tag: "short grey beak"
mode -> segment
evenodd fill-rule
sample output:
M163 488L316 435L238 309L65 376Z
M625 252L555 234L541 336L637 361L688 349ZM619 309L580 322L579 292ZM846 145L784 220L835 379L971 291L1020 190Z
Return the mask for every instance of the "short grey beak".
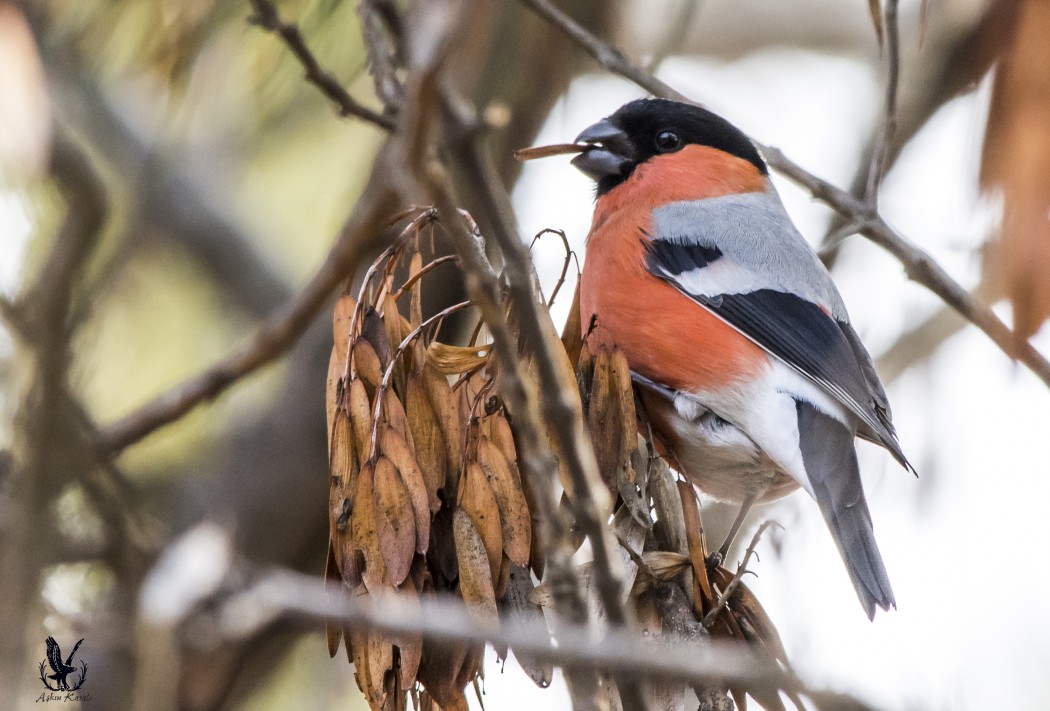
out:
M587 176L596 181L608 176L621 175L625 166L634 159L634 149L627 135L620 129L616 127L606 118L584 130L575 140L576 143L583 143L591 145L584 151L570 162Z

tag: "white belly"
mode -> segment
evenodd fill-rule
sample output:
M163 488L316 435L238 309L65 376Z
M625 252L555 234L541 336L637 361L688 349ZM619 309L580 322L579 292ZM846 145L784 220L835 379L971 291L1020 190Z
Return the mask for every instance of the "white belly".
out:
M757 502L770 501L781 497L798 488L798 483L778 468L741 429L707 411L693 421L675 415L670 423L676 433L675 454L684 474L704 493L716 499L736 503L754 497Z

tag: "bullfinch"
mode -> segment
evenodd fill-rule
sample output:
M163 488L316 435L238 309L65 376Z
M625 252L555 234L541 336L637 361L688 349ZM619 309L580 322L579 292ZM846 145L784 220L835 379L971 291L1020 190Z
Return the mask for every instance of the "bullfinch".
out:
M665 99L633 100L576 137L584 150L571 162L597 183L596 202L580 284L581 325L590 351L615 346L623 351L658 445L681 473L709 497L742 505L740 513L718 555L723 558L750 505L777 499L801 486L817 502L868 617L897 604L876 541L860 477L854 437L878 443L910 470L896 437L887 396L828 271L793 224L769 178L768 168L758 150L742 131L706 109Z

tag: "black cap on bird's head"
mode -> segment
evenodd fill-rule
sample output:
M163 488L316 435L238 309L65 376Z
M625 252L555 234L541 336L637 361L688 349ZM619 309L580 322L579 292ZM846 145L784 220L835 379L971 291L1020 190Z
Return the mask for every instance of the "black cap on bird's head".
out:
M750 162L763 174L768 174L767 167L754 145L744 133L724 119L702 108L693 105L662 99L640 99L624 105L610 116L584 130L574 141L590 145L585 151L572 160L572 164L597 182L597 190L599 197L627 179L635 167L654 156L675 152L688 145L701 145L720 150Z

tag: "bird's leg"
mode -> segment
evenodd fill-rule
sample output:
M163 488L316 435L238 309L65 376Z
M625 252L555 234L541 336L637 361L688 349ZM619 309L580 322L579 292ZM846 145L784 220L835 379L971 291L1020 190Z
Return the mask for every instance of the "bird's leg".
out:
M709 570L713 570L722 564L728 554L729 549L734 541L740 529L747 514L757 498L757 494L750 494L745 498L737 515L724 541L717 551L709 555L705 563Z

